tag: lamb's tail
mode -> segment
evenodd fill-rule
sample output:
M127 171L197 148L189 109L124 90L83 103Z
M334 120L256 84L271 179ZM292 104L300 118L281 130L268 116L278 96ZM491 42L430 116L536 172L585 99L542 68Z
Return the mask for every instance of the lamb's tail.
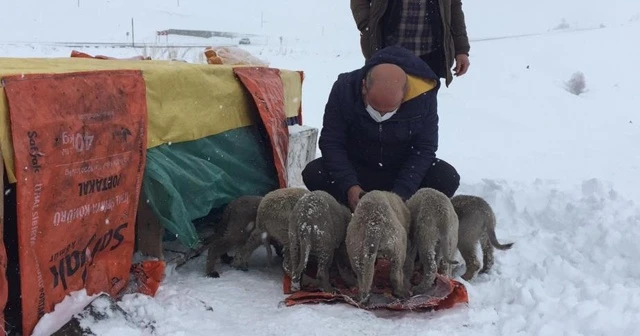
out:
M449 258L453 258L456 252L457 248L457 239L454 243L450 241L449 237L440 235L440 240L439 249L437 253L441 253L442 262L444 262L450 265L456 265L460 263L457 260ZM459 232L456 231L448 233L457 235Z
M299 256L297 265L295 265L295 274L300 276L305 269L310 255L311 249L311 244L307 236L308 235L300 235L299 252Z
M364 244L368 245L363 247L363 251L367 251L365 253L367 257L373 257L377 256L378 248L379 250L380 239L379 232L378 228L369 227L365 232ZM380 225L378 224L372 224L368 223L368 225Z
M360 261L362 269L360 273L362 278L358 278L358 288L371 288L373 281L375 270L375 263L376 261L380 243L380 236L376 229L369 228L365 234L363 250L364 258Z
M300 244L296 234L289 232L289 244L287 250L283 251L284 255L283 268L286 273L293 278L294 273L293 272L299 263L300 254L299 252L300 248Z
M290 275L291 275L291 287L292 291L299 291L301 288L301 281L303 276L302 274L305 269L310 255L311 249L311 245L307 236L303 234L298 236L299 238L289 244L295 245L295 250L293 247L290 252L291 259L290 257L289 267L294 268Z
M498 241L494 230L490 230L488 233L489 238L492 245L496 248L500 250L506 250L510 249L513 245L515 243L500 244Z
M498 240L497 239L495 231L496 224L496 220L495 216L491 210L490 215L490 219L488 223L488 227L486 228L489 239L492 245L496 248L500 250L506 250L510 249L513 245L515 243L500 244Z

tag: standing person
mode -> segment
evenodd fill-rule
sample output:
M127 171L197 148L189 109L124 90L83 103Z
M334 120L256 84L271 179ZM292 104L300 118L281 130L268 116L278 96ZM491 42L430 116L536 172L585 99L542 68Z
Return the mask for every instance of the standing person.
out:
M413 52L429 65L434 72L441 78L445 78L447 88L452 81L454 76L461 76L465 74L470 66L469 57L470 46L467 34L464 14L461 0L351 0L351 10L357 26L361 34L361 48L365 59L369 59L376 51L387 46L400 46ZM451 70L455 61L455 68L453 74Z

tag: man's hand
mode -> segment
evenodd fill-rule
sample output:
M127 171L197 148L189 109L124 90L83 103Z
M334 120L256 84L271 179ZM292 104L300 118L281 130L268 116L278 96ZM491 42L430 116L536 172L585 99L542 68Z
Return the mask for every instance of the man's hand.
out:
M464 54L459 54L454 58L456 59L454 73L455 76L461 76L467 73L468 69L469 69L470 63L468 55Z
M356 185L349 188L347 194L347 198L349 207L350 207L352 212L356 210L355 209L359 201L361 196L364 192L364 191L360 186Z

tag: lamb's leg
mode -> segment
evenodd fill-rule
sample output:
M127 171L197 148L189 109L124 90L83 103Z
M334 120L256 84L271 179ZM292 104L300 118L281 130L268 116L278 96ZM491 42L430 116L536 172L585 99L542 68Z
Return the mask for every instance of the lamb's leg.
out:
M273 247L275 250L277 256L282 258L286 255L285 246L282 245L276 242L271 244L273 245Z
M300 291L302 284L301 284L303 276L302 272L298 272L299 265L301 260L300 251L300 247L298 243L298 238L292 241L291 239L287 254L285 254L285 259L283 263L283 266L290 276L291 278L291 291Z
M302 274L297 274L295 273L291 276L290 285L291 283L290 287L291 291L296 292L300 291L302 288L302 278L305 276Z
M268 264L269 266L273 266L275 257L273 255L273 250L275 250L277 256L284 259L285 253L284 255L283 249L284 249L286 245L282 244L281 244L276 240L270 237L264 242L267 254Z
M330 282L330 277L329 270L334 257L334 252L332 248L328 251L324 251L318 256L317 264L318 262L317 271L317 275L316 277L319 282L322 291L328 293L333 293L334 291L333 287Z
M206 270L205 274L209 277L214 278L219 278L220 276L219 272L215 271L215 266L219 258L210 252L209 251L207 258L206 266Z
M420 252L420 257L423 267L423 278L420 284L415 288L414 293L417 294L423 294L427 292L432 287L436 277L437 268L436 265L436 253L433 249L433 247L425 246L421 254Z
M292 230L289 234L290 239L288 247L289 251L289 258L286 262L289 266L291 274L291 287L292 291L299 291L302 286L302 280L304 276L304 271L306 268L309 256L310 250L309 242L301 238L295 230Z
M351 266L346 248L345 243L342 243L334 255L334 262L337 268L340 278L344 281L348 288L356 286L357 282L355 274Z
M439 255L436 251L436 256L435 258L437 266L437 273L446 275L446 265L444 259L440 253Z
M275 257L273 255L273 250L275 250L277 256L282 258L284 259L283 249L285 245L280 243L280 242L272 237L267 237L264 242L267 254L268 264L269 266L273 266ZM288 227L288 225L285 226Z
M460 246L460 252L462 256L465 261L466 267L466 272L461 276L463 280L469 281L472 279L480 267L479 261L476 254L476 250L474 245L469 246Z
M282 266L284 271L290 276L292 271L291 268L291 258L290 254L289 249L290 248L286 247L282 249L283 257L283 261Z
M221 276L219 274L215 269L216 264L221 255L227 252L231 247L229 242L222 237L215 239L210 243L207 255L206 270L206 275L213 278L217 278Z
M407 252L404 265L404 280L406 288L411 288L412 286L411 280L413 276L415 268L415 263L417 252L416 245L408 242Z
M248 270L248 261L252 254L262 243L262 232L256 229L252 232L247 241L236 253L233 261L231 265L234 268L246 271Z
M370 294L370 290L373 283L373 280L375 268L375 262L377 257L377 253L369 256L362 255L360 264L361 268L357 270L358 272L357 278L358 286L358 300L360 304L364 304L368 301Z
M265 246L267 259L267 264L269 267L273 266L273 256L272 245L269 240L262 241L264 248Z
M226 264L228 265L232 263L233 261L233 257L228 254L229 253L224 253L220 258L221 262Z
M446 258L442 257L439 262L440 272L440 274L444 275L450 278L452 277L453 269L453 265L449 262L448 262Z
M404 276L404 269L406 257L406 248L400 248L395 251L395 255L390 258L391 265L390 272L390 278L394 296L404 299L410 297L410 293L405 285Z
M348 288L351 288L357 285L357 281L356 277L353 271L350 267L350 266L338 260L337 265L337 266L340 277L345 283Z
M458 261L454 260L456 248L448 248L445 252L445 248L440 247L445 245L440 244L435 248L436 254L436 263L438 266L437 272L448 277L453 277L453 271L454 265L458 265Z
M483 266L479 273L487 273L492 267L494 263L494 248L490 241L489 237L486 233L482 235L480 240L483 257Z

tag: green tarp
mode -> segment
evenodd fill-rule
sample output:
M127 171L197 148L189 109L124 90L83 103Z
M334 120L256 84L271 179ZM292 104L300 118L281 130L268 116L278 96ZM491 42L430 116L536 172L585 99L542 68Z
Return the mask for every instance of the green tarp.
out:
M164 228L188 248L198 247L199 237L192 221L207 216L211 211L220 208L241 195L263 195L270 191L278 188L277 176L267 144L256 126L246 126L201 139L178 143L161 145L148 150L146 168L143 183L144 198L158 217Z

